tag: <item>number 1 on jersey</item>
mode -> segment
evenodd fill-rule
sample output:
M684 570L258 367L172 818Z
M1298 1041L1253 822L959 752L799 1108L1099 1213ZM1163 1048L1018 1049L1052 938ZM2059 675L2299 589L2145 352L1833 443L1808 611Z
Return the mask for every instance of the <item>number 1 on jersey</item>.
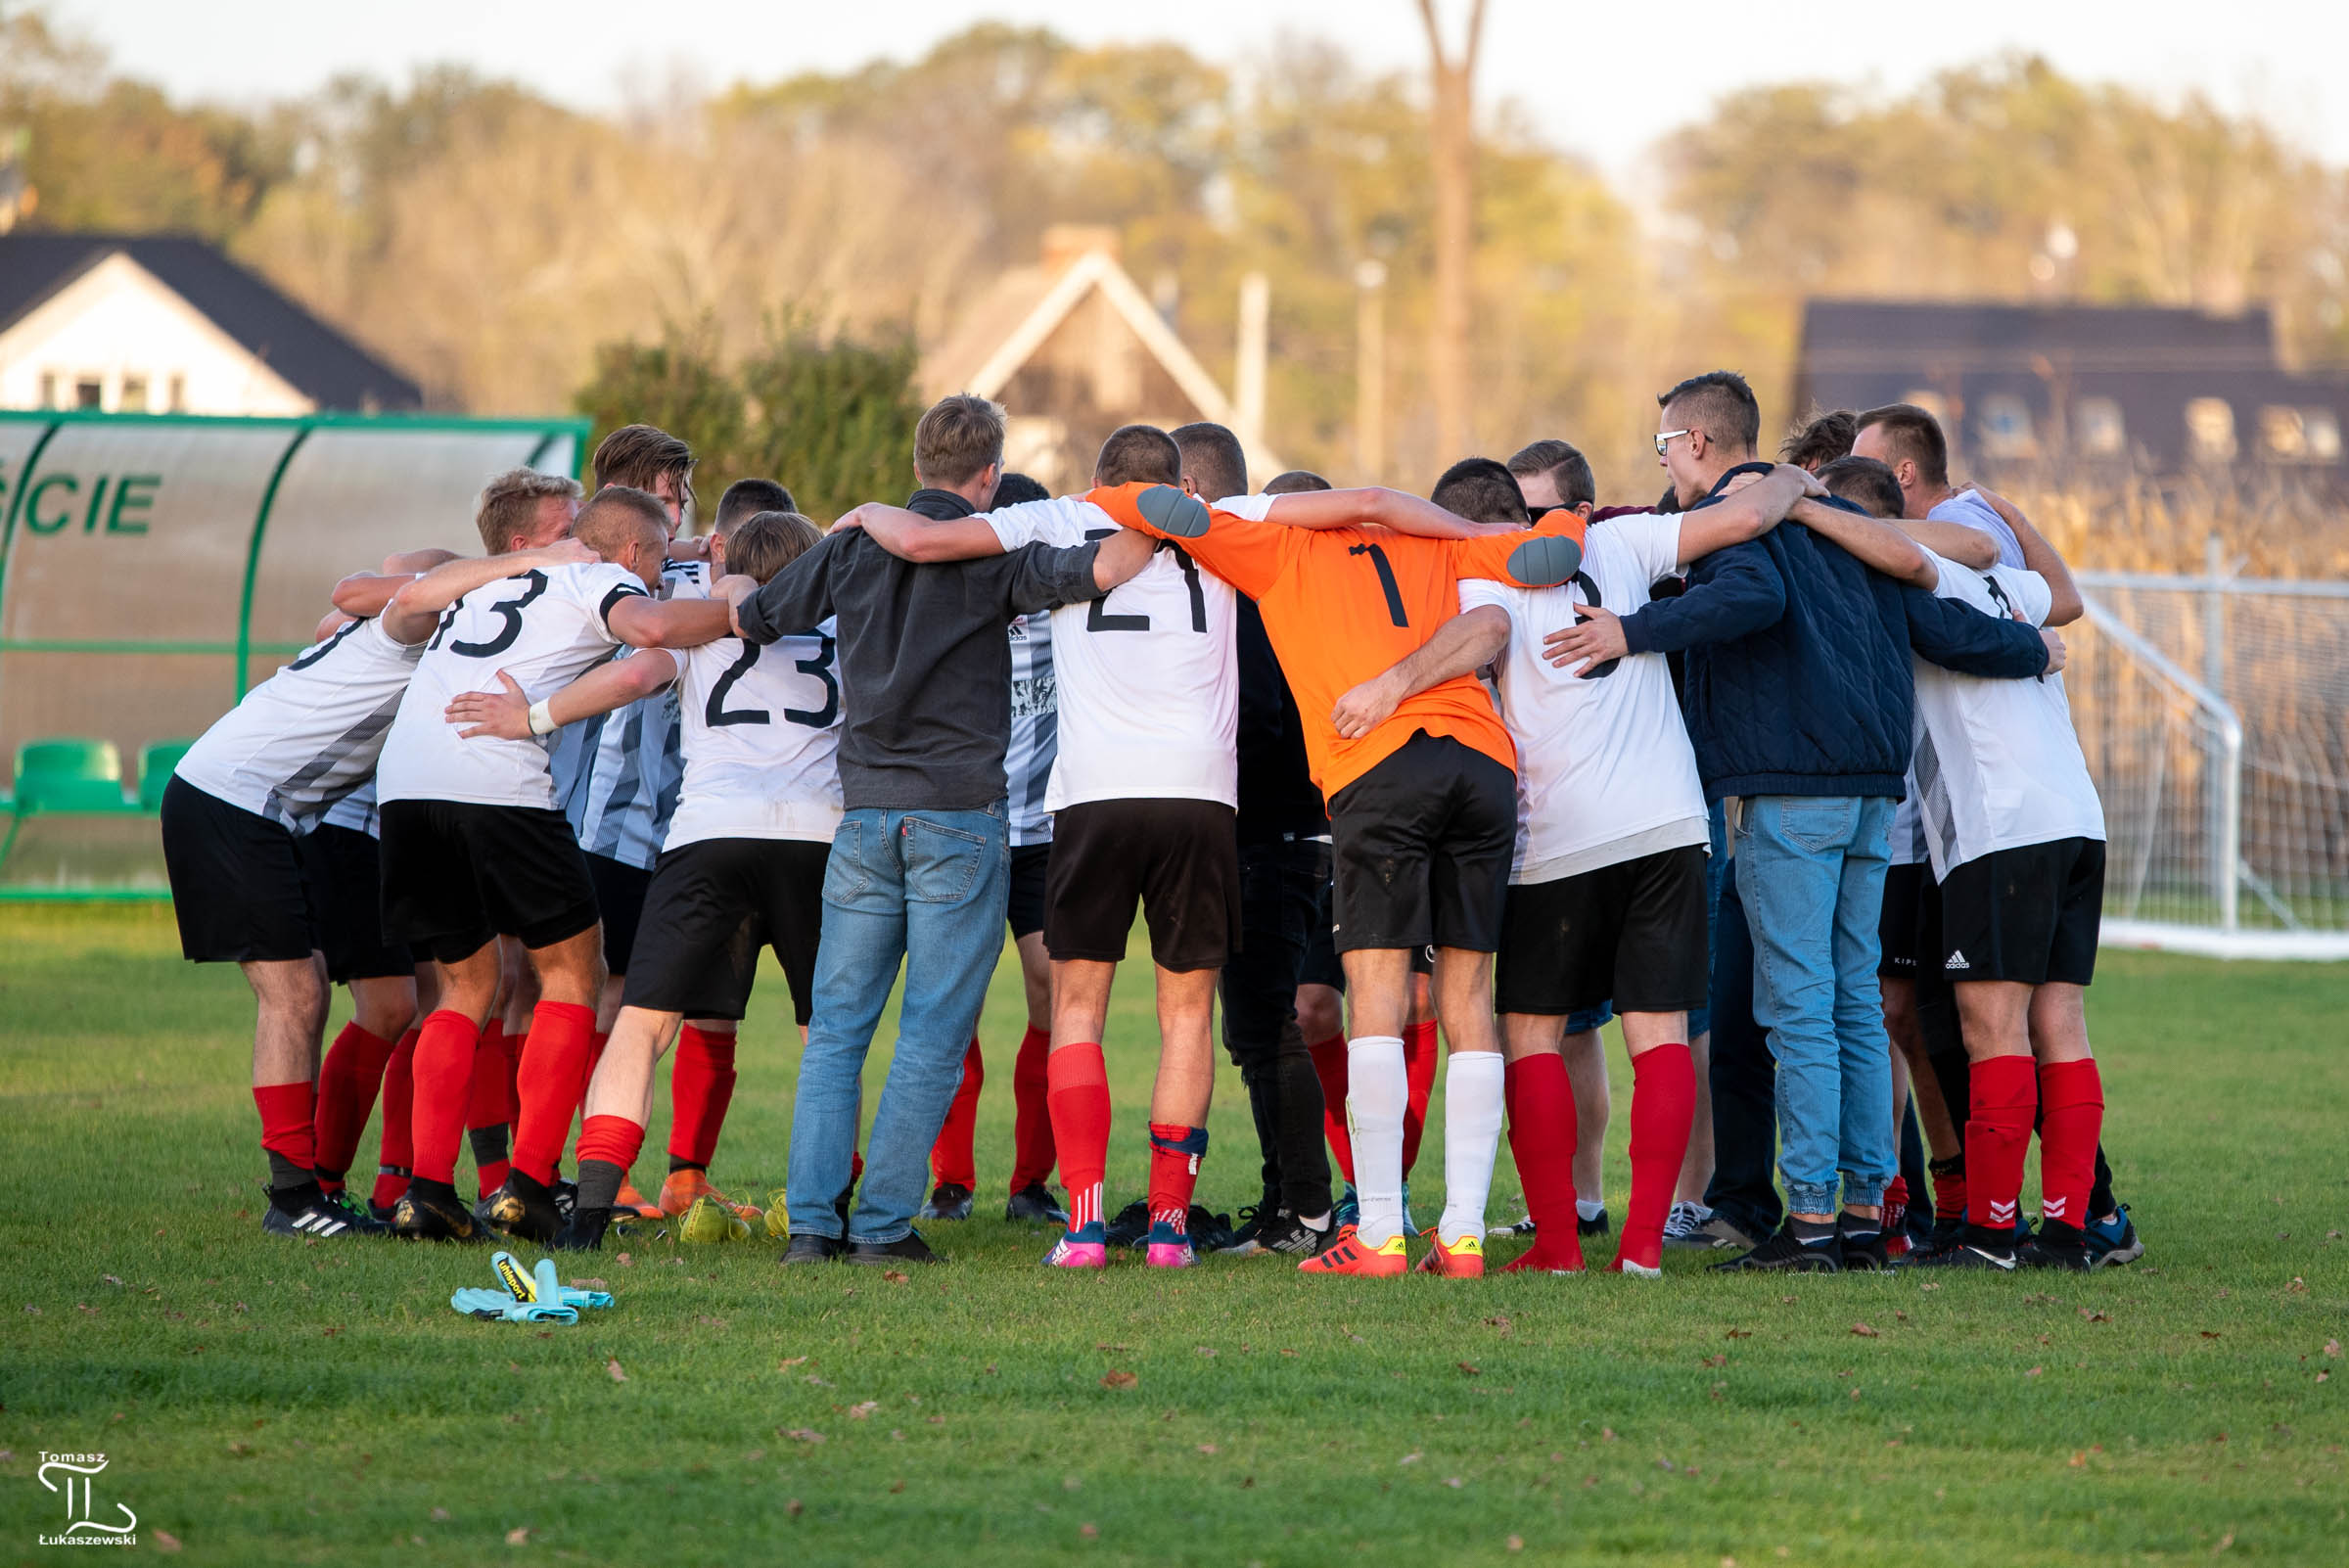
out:
M1408 623L1399 585L1383 548L1374 542L1352 545L1347 553L1357 556L1368 554L1380 580L1393 624L1399 627L1407 627Z

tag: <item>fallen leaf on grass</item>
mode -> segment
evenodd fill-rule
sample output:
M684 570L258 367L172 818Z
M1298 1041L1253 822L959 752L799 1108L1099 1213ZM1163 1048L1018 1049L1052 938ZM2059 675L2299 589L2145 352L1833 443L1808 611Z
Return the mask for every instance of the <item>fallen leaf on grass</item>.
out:
M1730 1339L1752 1337L1753 1331L1747 1329L1731 1328L1727 1331L1725 1337Z
M1121 1344L1097 1343L1095 1348L1097 1353L1106 1354L1122 1354L1130 1350L1130 1345Z
M629 1380L618 1359L607 1360L606 1370L611 1379L617 1383L623 1383Z
M1703 1359L1701 1364L1710 1367L1720 1367L1726 1364L1727 1358L1726 1353L1717 1353L1716 1355Z
M2320 1369L2315 1376L2315 1381L2319 1383L2328 1382L2330 1374L2328 1370Z
M452 1516L445 1507L435 1506L431 1511L429 1517L436 1522L447 1522Z
M2233 1532L2229 1530L2212 1548L2212 1554L2215 1555L2225 1551L2234 1544L2235 1538Z
M1602 1441L1613 1442L1617 1440L1617 1435L1612 1428L1602 1427L1601 1435Z
M2085 1451L2075 1451L2067 1462L2069 1467L2076 1468L2085 1468L2087 1461Z
M2086 1322L2106 1322L2111 1320L2108 1314L2085 1307L2078 1309L2079 1314Z
M1864 1321L1854 1323L1850 1330L1852 1335L1860 1337L1871 1338L1880 1337L1880 1331Z
M846 1412L851 1418L860 1420L868 1418L880 1407L877 1401L865 1401L849 1407Z
M1473 1376L1481 1376L1481 1369L1465 1360L1456 1363L1460 1371L1466 1375Z
M787 1429L777 1428L777 1436L785 1439L811 1444L821 1444L827 1440L821 1432L806 1428Z
M802 1499L794 1498L787 1500L786 1505L786 1510L789 1515L796 1518L802 1515L805 1510L805 1505Z
M2025 1371L2025 1377L2037 1377L2042 1375L2044 1371L2044 1366L2039 1365L2035 1365Z
M1200 1356L1210 1358L1218 1356L1219 1352L1216 1348L1208 1346L1196 1346L1195 1353Z
M2336 1339L2328 1339L2324 1348L2324 1354L2328 1359L2338 1358L2341 1353L2340 1342Z
M1506 1549L1513 1552L1520 1551L1524 1548L1524 1542L1521 1536L1512 1534L1506 1538L1505 1543Z
M2200 1337L2207 1339L2216 1339L2222 1337L2222 1331L2200 1330Z
M1138 1382L1138 1377L1130 1371L1112 1369L1104 1374L1100 1380L1101 1386L1108 1389L1121 1391L1134 1388Z
M176 1552L182 1549L182 1543L169 1533L159 1529L149 1531L149 1538L154 1545L161 1551L168 1553Z
M909 1282L909 1275L901 1270L885 1270L883 1277L886 1283L902 1284Z
M509 1546L520 1546L528 1544L530 1532L528 1527L518 1527L506 1533L504 1540Z
M1464 1485L1463 1478L1455 1476L1446 1478L1445 1486L1454 1489L1459 1489Z
M891 1494L900 1494L904 1491L905 1483L902 1477L895 1480L889 1489Z
M1925 1291L1930 1291L1937 1290L1942 1287L1939 1282L1921 1282L1919 1289Z
M1420 1452L1415 1451L1403 1456L1397 1461L1399 1465L1407 1465L1418 1461L1422 1456Z
M1100 1533L1096 1524L1090 1522L1081 1523L1079 1534L1085 1539L1097 1539Z
M1216 1454L1219 1451L1218 1445L1210 1443L1197 1444L1197 1451L1203 1454Z
M631 1253L622 1250L617 1256L617 1261L620 1267L626 1268L633 1267L634 1261Z
M798 1365L804 1364L810 1359L804 1355L795 1357L787 1358L778 1362L778 1370L782 1371Z
M2285 1288L2288 1293L2306 1293L2308 1288L2303 1277L2299 1276L2294 1276Z
M123 1287L123 1282L119 1277L110 1273L106 1273L101 1275L103 1282L118 1287Z
M1278 1354L1284 1357L1295 1358L1299 1353L1293 1349L1284 1348L1279 1350Z

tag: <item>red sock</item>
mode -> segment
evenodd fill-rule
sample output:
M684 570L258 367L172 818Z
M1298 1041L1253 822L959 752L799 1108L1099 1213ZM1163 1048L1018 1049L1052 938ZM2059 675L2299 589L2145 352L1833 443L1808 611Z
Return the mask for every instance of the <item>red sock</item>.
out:
M686 1023L679 1033L672 1071L672 1127L668 1150L672 1169L691 1167L706 1171L711 1165L737 1080L735 1061L737 1038L733 1032L706 1032ZM579 1144L580 1159L588 1158L584 1130Z
M592 1007L541 1000L534 1010L519 1083L521 1103L512 1156L513 1168L542 1183L551 1184L574 1119L585 1092L595 1033Z
M394 1043L366 1032L355 1021L347 1023L328 1051L321 1067L314 1117L314 1156L322 1186L331 1191L340 1191L376 1099Z
M520 1113L520 1074L521 1062L528 1045L528 1029L519 1035L503 1032L501 1024L501 1038L505 1072L505 1085L503 1102L504 1120L510 1125L518 1122Z
M1098 1043L1074 1043L1051 1051L1047 1061L1049 1113L1069 1198L1071 1232L1102 1219L1102 1190L1113 1115L1102 1049Z
M574 1114L583 1110L586 1089L611 1037L609 1031L593 1031L579 1080L580 1086L578 1101ZM571 1141L572 1128L566 1127L565 1131L565 1150L568 1151ZM559 1152L555 1163L558 1170L564 1163L564 1152Z
M1537 1223L1536 1244L1519 1262L1526 1268L1580 1269L1585 1266L1579 1243L1572 1166L1579 1132L1573 1090L1562 1056L1553 1052L1541 1052L1507 1064L1503 1088L1510 1145L1530 1214Z
M1407 1024L1403 1029L1407 1088L1403 1139L1403 1171L1406 1179L1414 1165L1424 1129L1427 1109L1441 1060L1436 1020Z
M579 1161L604 1160L618 1166L623 1173L630 1168L640 1153L646 1133L646 1127L630 1118L612 1115L595 1115L585 1118L579 1134L576 1151Z
M1324 1130L1335 1164L1345 1182L1351 1186L1355 1181L1354 1160L1346 1109L1349 1082L1348 1040L1341 1035L1309 1046L1309 1053L1324 1096Z
M1959 1155L1946 1162L1937 1160L1929 1163L1935 1221L1962 1221L1966 1216L1968 1191L1963 1156Z
M1970 1114L1965 1132L1969 1223L2002 1232L2013 1227L2025 1161L2037 1109L2037 1071L2030 1056L1998 1056L1972 1062L1970 1072Z
M282 1178L294 1175L284 1167L298 1167L301 1180L314 1180L315 1151L314 1133L315 1088L309 1081L254 1086L252 1092L262 1124L261 1147L272 1156L273 1188L298 1186L300 1182Z
M975 1034L966 1051L960 1081L934 1144L931 1161L936 1183L975 1188L975 1130L980 1093L986 1080L980 1040Z
M2082 1228L2090 1217L2089 1203L2103 1114L2103 1097L2098 1067L2093 1059L2040 1065L2037 1072L2041 1109L2040 1130L2044 1219Z
M402 1035L389 1058L382 1084L383 1112L379 1150L379 1171L370 1200L377 1208L390 1208L406 1189L413 1157L411 1130L414 1100L413 1060L420 1031L413 1026Z
M511 1131L509 1045L501 1020L493 1018L484 1025L477 1042L467 1095L466 1133L476 1161L478 1193L485 1197L504 1184L510 1168L509 1150Z
M481 1032L468 1016L441 1008L425 1019L412 1059L412 1172L417 1178L451 1183L463 1131L477 1042Z
M1147 1210L1153 1222L1170 1224L1179 1232L1187 1232L1187 1213L1194 1191L1198 1172L1209 1142L1206 1129L1153 1122L1148 1125L1151 1158Z
M1015 1060L1013 1083L1015 1095L1014 1163L1008 1190L1015 1192L1048 1181L1057 1159L1047 1101L1049 1083L1047 1063L1050 1046L1049 1030L1029 1025Z
M1635 1087L1630 1117L1631 1186L1614 1268L1628 1262L1649 1268L1660 1268L1662 1232L1691 1134L1696 1089L1691 1054L1684 1043L1663 1043L1634 1057Z

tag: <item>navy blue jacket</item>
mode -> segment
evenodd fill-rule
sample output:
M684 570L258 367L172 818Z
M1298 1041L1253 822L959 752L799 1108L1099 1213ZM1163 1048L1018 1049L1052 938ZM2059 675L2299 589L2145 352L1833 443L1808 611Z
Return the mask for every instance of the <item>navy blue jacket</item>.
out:
M1684 714L1709 802L1734 796L1900 797L1912 747L1913 703L1911 651L1959 673L2016 679L2044 672L2048 652L2037 630L1894 581L1796 522L1782 522L1762 538L1716 552L1691 564L1684 594L1651 602L1622 622L1631 653L1685 651ZM1699 506L1721 499L1719 486Z

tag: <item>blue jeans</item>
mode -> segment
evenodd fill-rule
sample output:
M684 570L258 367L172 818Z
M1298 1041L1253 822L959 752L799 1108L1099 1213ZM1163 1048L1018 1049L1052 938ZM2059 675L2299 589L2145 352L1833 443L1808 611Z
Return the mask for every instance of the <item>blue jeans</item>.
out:
M1854 1206L1876 1205L1896 1168L1891 1123L1889 1048L1878 992L1879 923L1893 800L1881 798L1774 797L1747 799L1736 833L1737 884L1755 944L1755 1018L1768 1032L1776 1064L1781 1176L1790 1212L1833 1213L1839 1169L1843 1174L1843 1201Z
M808 1038L798 1080L786 1193L792 1234L839 1237L843 1227L834 1203L849 1184L857 1132L861 1071L902 958L907 977L895 1054L881 1093L848 1239L883 1245L904 1237L925 1195L929 1153L944 1123L1004 938L1009 857L1004 801L980 810L944 811L861 808L845 814L827 861Z

